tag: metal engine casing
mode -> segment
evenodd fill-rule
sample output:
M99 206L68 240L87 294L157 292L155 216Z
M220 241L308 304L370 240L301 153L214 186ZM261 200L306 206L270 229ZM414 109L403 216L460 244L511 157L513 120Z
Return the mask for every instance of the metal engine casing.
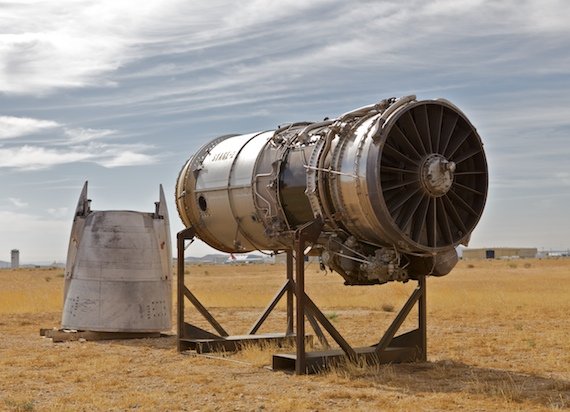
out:
M92 211L87 196L87 181L80 196L71 233L65 274L64 303L62 318L62 328L69 329L108 332L159 332L171 329L172 294L171 282L172 254L168 214L162 186L160 186L160 200L155 205L155 213L131 211Z
M417 101L414 95L399 99L391 98L347 113L335 119L314 123L305 122L283 125L276 130L250 134L221 136L198 150L182 168L176 184L176 202L179 215L186 226L193 226L198 237L216 249L227 252L278 251L292 247L294 230L316 218L323 222L322 232L310 253L321 255L322 263L343 276L346 283L353 285L383 283L394 280L404 281L423 274L446 275L457 262L456 246L467 245L471 234L480 218L486 201L488 182L487 164L481 140L475 128L457 107L443 99Z

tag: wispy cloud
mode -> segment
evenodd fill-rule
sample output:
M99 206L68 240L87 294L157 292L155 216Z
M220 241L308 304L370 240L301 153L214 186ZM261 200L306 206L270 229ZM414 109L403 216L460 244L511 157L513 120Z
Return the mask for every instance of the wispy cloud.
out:
M0 116L0 139L10 139L37 133L60 126L57 122L49 120L44 120L24 117Z
M405 74L434 81L437 77L442 87L460 82L485 83L490 77L535 75L541 73L563 73L568 65L568 53L563 52L570 39L570 29L564 17L570 15L570 3L556 0L518 2L513 0L495 2L487 0L389 1L378 2L360 1L350 3L334 0L313 2L289 1L244 1L231 13L220 13L229 6L227 2L214 0L205 5L195 2L170 2L157 9L154 1L144 2L157 16L151 20L144 12L132 14L123 30L111 30L107 36L117 41L108 47L121 56L122 65L102 71L93 78L85 78L86 84L114 84L118 86L103 96L92 98L82 104L87 107L122 107L119 113L110 112L109 117L154 114L171 115L210 109L217 106L236 106L254 102L268 110L281 105L278 97L287 92L287 97L304 101L310 92L332 87L341 93L354 95L368 89L370 94L379 89L403 90ZM116 20L115 14L123 11L124 3L118 2L116 8L103 0L105 13L101 24ZM73 59L80 64L83 59L104 61L110 55L81 55ZM356 79L371 79L373 72L376 79L368 88ZM84 17L90 12L89 8L79 16ZM529 58L537 64L528 64Z
M84 142L104 138L115 135L117 132L116 130L104 129L80 128L65 128L65 135L69 137L71 143L75 143Z
M11 148L4 148L0 147L0 168L11 168L30 171L50 168L59 165L81 162L91 162L107 168L142 165L155 163L159 158L155 155L147 154L136 151L138 146L125 144L123 145L103 145L73 146L65 149L34 146L27 145Z
M166 115L209 109L216 105L237 106L254 100L268 110L279 105L278 96L285 92L301 100L313 90L331 87L354 94L354 80L365 76L353 75L347 83L338 80L353 72L375 71L378 83L400 88L402 73L421 73L422 78L431 72L442 79L442 86L462 75L480 81L491 73L563 72L568 66L568 54L560 52L570 40L570 29L564 16L570 15L570 4L561 0L539 0L495 2L488 0L385 1L381 2L326 0L308 2L293 0L279 2L252 0L242 2L228 14L228 1L212 0L205 5L199 2L149 0L142 6L133 8L128 0L74 1L66 0L57 4L29 1L6 9L6 35L0 35L0 89L7 93L34 94L50 92L62 88L112 85L107 94L84 101L83 106L122 107L121 111L108 113L109 117L160 113ZM536 65L524 64L530 54L538 54L549 51ZM162 80L144 83L148 77ZM89 132L82 137L90 139Z
M1 116L0 121L0 135L9 145L0 146L0 168L8 168L22 170L36 170L45 169L60 165L81 162L91 162L107 168L142 165L155 163L159 157L145 152L154 150L152 146L144 144L121 142L118 130L74 127L69 127L59 122L22 117ZM49 129L50 133L49 138L35 139L37 135ZM104 142L110 138L114 138L114 144ZM11 202L16 205L16 201Z
M3 33L0 37L0 59L3 63L0 72L0 90L6 93L39 95L60 88L84 87L93 84L113 85L111 81L105 81L104 75L126 63L133 57L133 53L128 53L130 47L144 40L137 33L160 14L164 2L156 1L149 1L134 8L129 0L106 0L95 2L84 0L64 0L56 3L40 1L29 1L14 3L9 7L3 8Z
M68 217L69 208L67 207L60 207L58 208L51 208L47 209L48 214L54 218L59 219Z
M125 151L111 158L104 160L100 161L100 164L108 168L122 167L127 166L132 166L147 165L157 162L157 157L141 153L137 153L129 151Z
M34 170L47 168L52 166L88 160L93 158L93 155L88 153L70 150L58 150L35 146L24 145L19 147L11 148L0 148L0 168L15 168L25 170Z
M24 208L28 206L28 203L16 198L11 197L7 199L12 203L12 204L18 208Z

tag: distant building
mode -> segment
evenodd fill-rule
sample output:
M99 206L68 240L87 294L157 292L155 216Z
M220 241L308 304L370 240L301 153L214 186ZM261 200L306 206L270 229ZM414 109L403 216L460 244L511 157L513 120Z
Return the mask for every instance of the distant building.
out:
M535 258L538 254L538 248L511 248L501 247L499 248L468 248L463 250L462 255L463 259L494 259L523 258Z
M195 257L191 256L185 257L185 264L221 264L225 263L228 258L229 254L208 254L201 257Z
M547 257L569 257L570 255L570 251L566 250L567 251L551 251L543 252L541 253Z
M18 269L20 265L19 260L19 250L17 249L12 249L11 252L11 268L14 269Z
M240 263L246 264L265 263L265 258L262 256L253 254L243 255L238 255L230 254L230 256L226 259L225 264L242 264Z

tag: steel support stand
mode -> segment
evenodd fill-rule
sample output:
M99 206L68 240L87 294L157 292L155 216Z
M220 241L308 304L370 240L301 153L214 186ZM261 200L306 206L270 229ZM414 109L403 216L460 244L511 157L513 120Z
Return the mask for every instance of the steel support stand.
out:
M316 240L320 232L321 226L319 220L307 224L297 230L294 243L295 261L295 283L294 287L296 300L295 322L296 336L296 351L292 354L274 354L273 359L273 370L292 370L298 375L316 372L344 359L355 362L363 358L368 364L379 363L393 363L427 361L427 322L426 299L426 276L421 276L417 279L418 284L378 343L371 346L353 349L305 292L305 264L304 260L306 244ZM324 347L325 351L307 352L304 340L299 338L305 335L305 318L309 321ZM407 317L416 304L418 308L418 326L414 330L395 336ZM329 345L319 325L319 323L339 346L340 350L328 350ZM288 276L292 267L288 259Z
M191 227L181 231L177 235L177 333L178 337L177 346L178 351L193 350L199 353L218 351L232 351L239 350L246 343L250 344L275 343L279 345L292 344L299 342L294 335L294 301L293 256L292 251L287 251L287 279L271 301L256 321L251 327L246 335L230 335L191 291L185 286L184 275L185 268L184 261L185 257L186 241L195 239L195 230ZM287 295L287 324L285 333L256 334L257 332L285 294ZM213 333L186 322L184 312L186 298L192 304L217 333ZM301 340L303 348L306 340L310 341L313 337L302 334Z
M291 354L274 354L273 359L273 370L291 370L299 375L318 371L344 359L355 362L359 359L365 359L367 363L390 363L427 361L427 351L426 276L421 276L417 279L418 285L377 344L361 348L352 348L305 292L305 247L318 239L322 225L320 219L305 224L295 232L293 249L287 251L287 279L246 335L230 336L186 286L184 282L184 261L185 241L194 239L195 231L191 227L178 233L177 238L177 309L178 351L192 349L200 353L223 350L230 351L239 350L244 343L276 342L280 344L285 343L296 343L296 352ZM287 324L285 333L277 334L255 335L281 299L285 294L287 302ZM184 312L185 300L187 298L218 333L215 334L185 322ZM312 337L306 337L305 319L307 319L324 347L325 351L306 352L306 344ZM395 335L416 304L418 308L418 328L395 337ZM321 326L341 348L331 351Z

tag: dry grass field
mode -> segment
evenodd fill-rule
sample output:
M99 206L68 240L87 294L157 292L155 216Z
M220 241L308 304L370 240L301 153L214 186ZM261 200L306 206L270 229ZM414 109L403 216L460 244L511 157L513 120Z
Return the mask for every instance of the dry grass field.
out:
M447 277L428 279L428 363L377 366L351 365L315 375L300 377L267 369L276 348L249 348L237 354L214 357L199 357L175 352L176 337L124 341L54 343L38 335L39 328L57 326L60 320L63 279L60 269L0 270L0 410L28 411L151 410L261 411L396 410L561 410L570 408L570 260L464 261ZM315 265L309 265L307 276L308 293L354 346L375 344L414 286L414 282L370 287L344 287L339 275L321 273ZM188 266L187 284L231 333L244 333L283 282L285 267L280 265L222 266ZM261 331L285 331L284 305L280 305ZM204 325L195 311L188 309L187 318Z

